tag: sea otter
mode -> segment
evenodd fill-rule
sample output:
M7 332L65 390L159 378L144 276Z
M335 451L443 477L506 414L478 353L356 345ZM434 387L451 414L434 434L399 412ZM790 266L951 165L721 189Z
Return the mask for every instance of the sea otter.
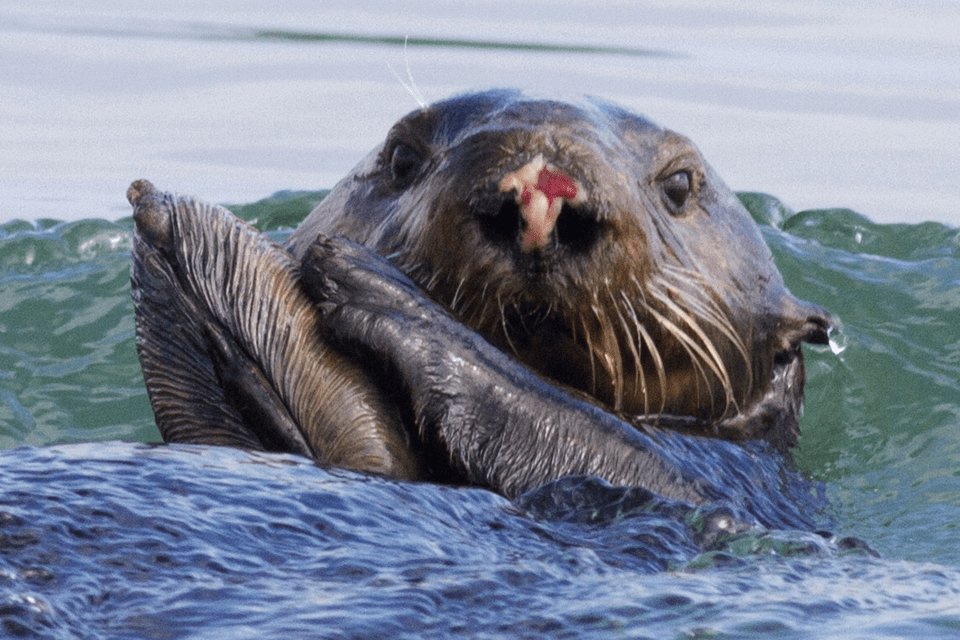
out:
M143 180L128 192L137 226L133 280L138 317L138 346L158 424L166 441L209 442L302 453L322 462L394 477L472 482L512 496L566 474L587 473L697 503L752 490L747 480L713 477L711 456L738 456L736 446L722 440L764 439L783 452L796 444L804 378L801 342L825 343L832 322L825 310L790 295L753 221L688 140L610 103L589 99L574 103L530 98L517 91L497 90L456 97L413 112L395 125L386 138L308 217L281 248L219 208L159 192Z
M288 249L298 258L319 234L345 237L371 248L387 258L465 324L545 377L588 394L616 413L734 440L765 439L782 451L797 444L804 378L801 342L825 343L832 320L824 310L790 295L753 220L688 139L607 102L588 99L579 104L529 98L516 91L498 90L457 97L414 112L397 122L380 146L334 189L289 238Z

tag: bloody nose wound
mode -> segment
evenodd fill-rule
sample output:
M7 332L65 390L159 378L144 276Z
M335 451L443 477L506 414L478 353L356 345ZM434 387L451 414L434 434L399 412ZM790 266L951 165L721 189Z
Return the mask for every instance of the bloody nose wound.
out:
M558 224L558 217L570 207L580 205L586 201L586 191L572 178L561 170L548 163L542 153L522 167L505 175L497 187L502 194L512 195L519 214L520 234L519 244L522 252L528 253L546 248Z

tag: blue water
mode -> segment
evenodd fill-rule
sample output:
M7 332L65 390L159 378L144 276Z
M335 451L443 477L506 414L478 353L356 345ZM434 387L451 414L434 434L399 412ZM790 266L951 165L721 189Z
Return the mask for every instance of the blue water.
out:
M382 139L394 121L419 105L401 83L411 79L427 102L465 91L505 86L552 94L591 94L615 101L691 138L732 189L769 191L797 208L848 205L879 221L937 220L959 225L960 64L960 5L953 0L800 0L760 3L737 0L695 0L648 2L554 0L549 4L503 0L384 2L373 0L274 0L269 3L227 1L5 0L0 6L0 220L116 218L127 214L124 191L138 177L215 202L250 202L281 188L329 188Z
M715 551L698 553L684 524L617 490L581 483L559 489L567 502L579 502L575 517L560 508L532 509L486 491L391 483L342 472L326 472L294 457L255 455L227 449L110 444L10 450L0 456L0 476L5 489L0 511L3 604L0 611L7 633L23 637L136 638L228 637L247 638L598 637L771 637L874 637L960 628L956 613L960 574L953 568L891 560L877 560L856 551L843 552L814 534L760 533L744 536Z
M389 482L316 467L302 459L224 449L143 444L159 441L136 360L129 286L129 221L13 222L0 226L0 501L0 631L11 637L65 638L514 637L643 637L922 638L960 635L960 387L960 231L937 224L878 225L848 210L790 212L768 195L744 194L792 291L831 309L842 326L834 349L807 350L808 385L798 466L830 502L825 511L810 515L829 532L752 530L726 537L710 530L711 513L584 479L562 481L511 502L485 490ZM288 193L236 210L281 240L322 194Z
M798 2L760 5L727 0L650 4L609 3L585 12L583 2L556 2L546 15L538 4L491 0L387 4L352 0L278 0L269 6L221 1L146 3L8 1L0 9L0 372L0 636L50 638L340 638L397 637L903 638L960 637L960 240L959 225L960 71L960 12L955 2ZM710 514L587 481L562 482L511 503L486 491L391 483L315 467L295 458L200 448L147 446L158 440L136 357L129 286L129 217L123 192L135 177L218 202L249 202L277 188L332 187L416 101L396 78L410 78L429 101L470 89L500 86L603 95L692 137L732 188L769 190L799 208L851 205L883 226L843 208L792 213L767 195L745 194L794 294L829 307L842 326L835 350L806 350L809 383L798 466L830 503L811 517L832 533L750 531L727 538L709 534ZM321 195L289 193L240 211L281 239Z

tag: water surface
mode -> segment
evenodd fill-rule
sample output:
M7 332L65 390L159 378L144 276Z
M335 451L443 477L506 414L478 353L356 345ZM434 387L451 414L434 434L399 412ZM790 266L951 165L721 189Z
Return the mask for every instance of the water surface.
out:
M61 2L12 0L0 10L0 218L116 219L126 214L124 190L137 177L217 202L250 202L282 189L327 189L381 139L395 119L418 106L393 73L406 80L407 63L420 93L430 102L469 89L516 86L543 93L588 93L617 101L693 138L733 189L772 192L795 208L848 206L879 221L959 223L960 67L960 10L954 2L811 0L781 4L694 0L670 3L602 2L519 3L508 1L392 3L284 0L261 6L256 2ZM410 36L406 55L398 42Z
M703 519L685 507L585 481L556 485L512 502L484 490L388 482L317 468L301 459L212 448L146 446L158 439L136 359L128 258L131 221L11 222L0 227L0 395L0 554L0 621L8 632L43 638L230 637L444 637L469 631L475 637L751 637L922 638L960 632L960 472L960 287L960 231L936 223L878 225L847 209L790 212L769 195L741 194L756 216L789 286L799 296L826 305L842 324L841 351L806 349L809 379L798 468L829 501L826 511L809 513L820 524L787 531L750 531L730 537L704 536ZM235 210L281 240L322 194L286 193ZM849 536L865 541L880 557L872 556Z
M264 9L253 3L6 2L0 10L0 382L0 626L8 636L49 638L324 637L643 637L925 638L960 634L960 241L957 226L960 79L957 7L948 2L804 2L760 7L731 2L557 4L503 2L375 4L285 0ZM831 505L816 517L835 537L804 531L755 532L705 543L696 514L634 493L584 483L555 486L512 503L486 491L387 482L317 468L295 458L205 448L148 446L158 440L136 357L129 280L130 218L123 194L134 177L217 202L254 203L236 210L280 239L416 100L393 74L407 82L407 62L419 91L430 101L470 88L515 84L546 93L593 93L625 104L693 138L732 187L775 194L800 214L759 193L745 194L792 292L829 308L840 322L842 352L806 350L809 378L798 467ZM306 190L255 202L278 189ZM847 535L863 540L881 556L869 555Z

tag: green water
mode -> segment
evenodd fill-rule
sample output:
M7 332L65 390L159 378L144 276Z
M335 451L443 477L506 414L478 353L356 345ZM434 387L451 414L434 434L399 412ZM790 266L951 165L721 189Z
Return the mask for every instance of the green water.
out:
M111 440L161 441L153 420L136 354L133 309L130 293L130 235L134 226L131 217L119 221L91 220L68 222L41 220L34 224L16 220L0 226L0 363L0 447ZM324 194L309 194L281 194L269 200L235 208L237 212L265 229L292 228Z
M773 198L757 194L741 194L744 201L763 225L764 234L793 293L831 309L842 328L834 339L843 351L807 349L808 382L799 465L804 472L825 482L841 529L865 539L887 557L959 565L960 485L960 231L937 224L878 225L846 209L791 212ZM130 218L112 222L106 220L10 222L0 226L0 447L114 440L159 441L137 362L129 281ZM283 193L233 210L281 240L323 193Z

